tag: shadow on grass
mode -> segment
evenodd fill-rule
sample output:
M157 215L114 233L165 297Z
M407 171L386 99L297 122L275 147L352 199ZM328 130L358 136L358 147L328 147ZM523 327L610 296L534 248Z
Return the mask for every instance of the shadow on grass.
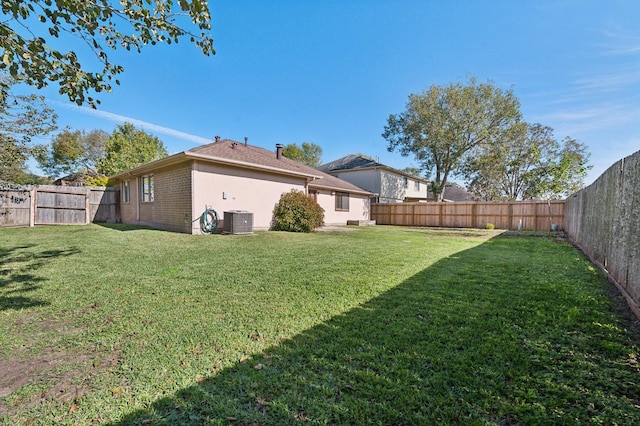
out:
M155 229L150 227L138 224L110 223L112 222L93 222L93 224L109 229L119 231L129 231L146 230Z
M607 424L622 419L628 424L637 424L640 414L634 405L640 402L639 370L632 362L626 363L631 338L604 295L607 284L574 249L547 244L544 249L534 240L498 237L482 245L441 260L381 296L219 372L213 365L209 378L194 378L194 385L154 402L148 409L129 413L118 424L291 424L303 421L315 424L553 424L567 418L577 424L600 420Z
M34 251L34 245L19 245L14 247L0 248L0 311L12 309L17 310L37 306L44 306L49 303L26 296L28 293L39 289L46 278L36 274L37 270L54 258L80 253L78 249L74 248L62 250L52 250Z

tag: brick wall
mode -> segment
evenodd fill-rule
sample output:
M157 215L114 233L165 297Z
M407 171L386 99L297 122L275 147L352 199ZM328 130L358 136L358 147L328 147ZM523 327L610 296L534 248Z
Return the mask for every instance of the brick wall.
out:
M130 183L130 203L121 203L121 215L123 223L133 223L150 225L156 228L165 229L174 231L191 233L192 210L191 206L192 188L192 176L191 163L189 162L153 171L154 193L154 202L141 202L141 186L142 176L133 176L129 179ZM122 181L117 184L121 185Z
M117 183L117 184L120 189L120 215L123 223L133 223L137 222L137 205L139 197L139 182L138 178L134 176L128 179L123 179ZM124 192L122 184L127 180L129 181L130 202L127 203L123 202L123 196Z
M184 232L191 232L191 164L187 163L174 167L157 170L153 173L154 181L154 201L150 203L141 203L141 208L140 221L152 223L156 226L161 226L166 229Z

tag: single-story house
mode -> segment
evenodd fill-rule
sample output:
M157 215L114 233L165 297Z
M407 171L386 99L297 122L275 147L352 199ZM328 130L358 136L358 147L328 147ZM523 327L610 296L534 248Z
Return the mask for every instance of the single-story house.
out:
M317 169L354 184L375 194L372 202L379 203L421 202L427 200L427 180L393 168L359 155L352 154L322 165Z
M253 229L270 229L273 209L283 193L293 190L302 191L315 200L325 211L325 225L346 225L348 220L369 220L371 192L283 156L282 145L278 144L275 152L231 140L221 140L216 136L216 142L172 155L115 175L111 179L120 188L121 198L120 210L123 223L140 224L162 229L195 234L201 232L198 219L206 209L210 208L216 211L220 220L218 230L223 229L224 212L241 211L252 213Z

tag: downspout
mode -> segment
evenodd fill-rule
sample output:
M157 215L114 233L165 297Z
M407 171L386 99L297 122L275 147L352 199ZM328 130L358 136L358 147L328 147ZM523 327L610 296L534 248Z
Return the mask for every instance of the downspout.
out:
M309 183L314 181L318 178L314 177L310 177L312 178L307 178L305 185L305 193L308 197L309 195L309 189L308 187Z
M136 193L136 221L139 222L140 220L140 189L139 184L138 177L135 177ZM130 190L131 192L131 187Z
M380 198L382 193L383 193L382 189L382 185L381 172L378 167L375 167L374 170L376 171L377 183L377 187L378 193L377 202L380 203Z

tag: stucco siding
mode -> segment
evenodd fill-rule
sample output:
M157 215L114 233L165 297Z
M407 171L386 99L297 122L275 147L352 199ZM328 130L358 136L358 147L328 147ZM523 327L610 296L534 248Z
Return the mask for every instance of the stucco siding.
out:
M195 162L194 167L194 191L192 217L197 219L207 207L213 208L218 214L221 220L219 227L224 225L222 221L225 211L236 210L243 210L253 213L253 224L255 230L268 229L271 225L273 208L283 194L292 190L305 191L306 179L258 171L201 162ZM196 221L192 227L192 233L199 233L199 225Z
M406 191L403 185L403 180L402 176L381 169L380 174L381 187L380 194L381 202L401 202L404 200Z
M334 193L329 191L319 190L317 198L318 204L325 210L325 225L346 225L348 220L369 220L370 206L370 201L369 196L349 194L349 211L336 211L336 202Z
M405 199L427 199L427 186L426 182L420 181L414 178L408 178L408 184L405 190ZM416 189L416 182L418 182L420 188Z
M371 169L369 170L345 171L332 173L334 176L358 186L368 191L379 194L381 190L380 183L380 169Z
M350 170L331 173L337 177L374 193L378 195L378 199L380 203L393 203L402 202L407 199L426 199L427 187L427 183L411 177L407 177L407 182L406 189L404 184L405 176L397 174L382 168L359 170ZM415 184L418 180L420 189L416 190Z

